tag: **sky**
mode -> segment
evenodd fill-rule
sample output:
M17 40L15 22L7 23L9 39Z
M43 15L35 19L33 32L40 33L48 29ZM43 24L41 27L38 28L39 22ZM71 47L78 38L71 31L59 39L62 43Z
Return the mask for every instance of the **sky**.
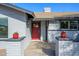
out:
M33 12L43 12L45 6L46 7L50 7L52 10L52 12L79 12L79 3L16 3L15 5L25 9L28 10L32 11Z

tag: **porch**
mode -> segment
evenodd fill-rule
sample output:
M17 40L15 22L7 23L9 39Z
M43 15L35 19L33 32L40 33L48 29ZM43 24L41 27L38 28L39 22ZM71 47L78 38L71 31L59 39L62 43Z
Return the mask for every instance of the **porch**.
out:
M29 45L28 43L28 47L26 44L24 48L23 41L22 42L16 41L12 42L8 41L10 42L6 41L8 42L4 41L5 42L2 41L1 45L0 43L0 47L3 42L3 44L8 44L2 47L6 47L4 48L0 48L0 56L55 56L55 45L54 44L52 45L46 42L36 41L31 41ZM11 45L11 43L12 43L12 44ZM14 44L14 45L13 46L13 44ZM52 47L53 47L53 48L52 49Z
M36 22L40 22L40 26L41 24L40 29L40 34L41 32L40 36L40 40L42 41L46 41L45 40L51 43L54 42L55 44L56 38L56 37L61 35L61 32L65 32L68 34L66 35L70 37L71 40L76 32L78 33L79 31L79 25L78 27L79 23L79 14L75 12L69 12L71 13L66 12L64 13L60 13L46 12L39 12L37 13L33 13L35 14L35 18L31 21L34 22L32 21Z
M26 56L55 56L55 48L54 44L51 46L52 45L46 42L36 41L32 41L29 46L25 49L24 54ZM52 47L53 47L53 48L52 49Z
M68 41L69 42L71 43L72 42L73 43L66 47L66 48L71 48L71 46L73 46L73 48L71 50L73 50L73 51L71 51L71 54L70 55L73 54L73 55L79 55L77 52L78 52L78 48L76 46L77 46L78 42L77 42L74 44L74 42L72 42L76 36L73 35L76 33L78 34L79 33L79 15L78 14L70 14L70 15L68 15L66 14L66 15L58 16L58 17L49 17L49 18L46 18L46 17L41 16L41 12L40 15L38 14L38 16L37 16L38 17L33 20L33 21L40 21L41 22L41 32L42 34L41 34L42 36L40 37L45 38L45 39L42 40L47 40L48 42L53 44L54 43L58 44L58 46L57 45L53 45L58 48L57 49L55 49L55 51L60 51L60 52L58 52L58 55L61 52L61 49L60 50L61 46L59 46L59 45L62 45L62 51L64 51L64 46L69 44L67 43L64 44L64 42L67 42ZM61 36L61 33L64 32L67 34L67 37L69 37L67 41L62 41L60 44L59 43L57 43L57 40L56 37L58 37ZM66 52L67 51L67 53L70 53L70 52L68 52L68 50L65 51ZM63 53L62 55L66 56L64 54L64 52ZM75 48L76 47L77 51L76 50L74 50ZM45 15L45 14L42 14L42 15ZM61 42L58 40L58 42ZM69 56L68 54L65 54ZM73 52L75 52L75 54ZM59 49L59 50L56 50ZM48 17L48 16L46 15ZM61 43L63 43L61 44ZM36 15L37 15L37 14ZM71 40L71 41L70 40ZM70 51L70 50L69 50Z

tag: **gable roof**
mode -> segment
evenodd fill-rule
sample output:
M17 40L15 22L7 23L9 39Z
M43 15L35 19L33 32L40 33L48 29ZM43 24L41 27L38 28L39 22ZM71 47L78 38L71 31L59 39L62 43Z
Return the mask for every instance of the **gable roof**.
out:
M17 10L24 13L30 15L28 16L34 17L33 12L25 9L19 7L9 3L0 3L0 5L1 5L12 8L13 9Z

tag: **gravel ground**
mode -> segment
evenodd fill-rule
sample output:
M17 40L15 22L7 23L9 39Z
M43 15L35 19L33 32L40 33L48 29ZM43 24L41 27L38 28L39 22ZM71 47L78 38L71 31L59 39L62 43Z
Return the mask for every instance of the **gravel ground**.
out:
M24 55L27 56L55 56L55 49L53 44L53 50L52 47L49 43L37 41L33 41L29 46L26 50L25 48L25 52Z

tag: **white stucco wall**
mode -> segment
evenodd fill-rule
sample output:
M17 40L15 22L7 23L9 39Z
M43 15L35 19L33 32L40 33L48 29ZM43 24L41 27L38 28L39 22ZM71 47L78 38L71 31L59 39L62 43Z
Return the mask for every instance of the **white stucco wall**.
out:
M8 25L9 31L8 29L9 33L9 38L11 38L14 32L18 32L20 35L20 37L25 36L26 36L26 22L24 22L17 20L13 18L10 18L9 16L8 23L9 21Z
M26 26L26 38L24 40L22 40L21 44L22 45L21 48L22 48L22 54L24 55L24 52L31 42L32 39L31 39L31 21L29 21L28 25ZM28 26L28 27L27 27Z
M23 36L27 35L26 34L26 24L27 16L25 16L25 14L12 9L7 8L5 7L1 7L0 5L0 17L1 17L5 18L3 17L8 18L8 38L12 38L12 36L14 32L18 32L20 35L20 37Z
M31 31L30 33L30 26L32 25L27 26L27 22L26 22L28 19L27 15L24 14L24 13L14 10L13 9L1 6L0 7L0 17L5 18L3 17L8 18L8 38L11 38L13 33L15 32L19 32L21 38L21 36L26 36L27 34L30 39L31 33L30 35Z
M55 41L55 36L59 36L59 32L57 31L52 31L54 30L58 30L60 27L60 23L57 21L49 21L48 30L48 41L51 42L55 42L56 40Z
M23 45L23 49L25 49L25 46L27 46L31 40L31 30L30 32L31 25L31 21L30 21L28 26L27 23L28 18L26 14L25 16L25 13L20 12L7 7L1 6L0 7L0 18L8 18L8 38L12 38L12 36L14 32L18 32L20 35L20 37L25 36L26 36L26 37L22 44Z
M50 28L48 25L48 41L51 42L56 42L56 37L61 35L59 34L63 31L60 31L59 27L60 29L60 23L57 21L51 21L49 22ZM79 31L74 31L70 30L72 31L69 31L65 30L67 31L63 30L64 31L68 34L66 35L72 39L74 38L74 36L75 32L79 33Z

